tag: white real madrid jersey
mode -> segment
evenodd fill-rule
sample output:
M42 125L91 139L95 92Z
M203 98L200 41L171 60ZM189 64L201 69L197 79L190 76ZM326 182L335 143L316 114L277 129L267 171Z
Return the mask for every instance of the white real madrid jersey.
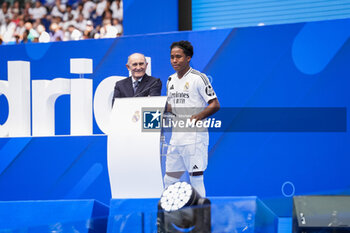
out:
M197 114L205 109L210 100L217 98L215 93L206 75L194 69L190 68L186 74L180 79L178 78L177 73L170 76L168 80L167 87L168 104L171 104L172 112L176 117L172 120L175 122L180 119L184 119L184 116L188 118L195 114ZM190 130L190 132L186 132L186 130L177 129L175 132L173 124L173 131L170 144L175 145L184 145L202 142L202 143L209 144L209 139L207 130L198 130L201 132L192 132L195 130Z

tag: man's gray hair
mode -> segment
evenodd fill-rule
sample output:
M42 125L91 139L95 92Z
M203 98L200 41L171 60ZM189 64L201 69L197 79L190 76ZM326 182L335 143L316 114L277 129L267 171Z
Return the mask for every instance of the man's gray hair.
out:
M147 61L144 54L140 53L134 53L128 56L127 64L130 65L129 62L130 62L130 58L134 55L138 55L136 54L141 55L145 58L144 59L146 64L147 64Z

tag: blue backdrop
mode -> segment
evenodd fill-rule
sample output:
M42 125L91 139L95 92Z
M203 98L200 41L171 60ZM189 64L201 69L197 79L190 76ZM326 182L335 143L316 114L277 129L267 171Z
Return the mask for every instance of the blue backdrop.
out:
M169 0L165 1L161 0L146 1L142 0L129 0L123 2L123 7L124 17L123 21L124 35L132 35L150 33L177 31L178 29L178 0Z
M7 60L25 60L31 62L31 79L78 78L77 75L69 74L69 58L93 58L94 73L86 76L93 79L95 89L104 78L114 75L128 75L125 65L128 55L134 52L140 52L152 58L152 75L161 78L163 85L162 93L165 94L165 83L168 77L173 71L169 62L169 47L172 42L185 39L193 43L195 50L192 62L193 67L209 75L222 107L339 107L347 109L350 104L350 95L348 89L350 85L350 45L349 40L350 20L332 21L204 31L167 33L142 36L126 36L114 39L89 40L73 42L61 42L42 44L29 44L0 46L0 79L5 80L7 76ZM249 195L256 195L262 198L280 215L291 215L291 195L329 193L346 194L350 193L350 176L346 170L350 161L349 134L346 129L340 132L219 132L211 134L209 165L205 178L208 196ZM69 96L58 98L56 109L56 134L69 134ZM0 123L4 122L7 116L7 104L5 98L0 97ZM94 123L94 134L102 133ZM2 192L2 198L8 194Z

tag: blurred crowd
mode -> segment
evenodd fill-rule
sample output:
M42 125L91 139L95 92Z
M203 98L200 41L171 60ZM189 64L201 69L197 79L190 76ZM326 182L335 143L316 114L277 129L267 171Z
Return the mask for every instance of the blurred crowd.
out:
M113 38L123 35L123 4L122 0L61 0L29 1L13 0L11 1L5 1L1 4L0 17L0 44L9 44L33 42L65 41L95 38Z

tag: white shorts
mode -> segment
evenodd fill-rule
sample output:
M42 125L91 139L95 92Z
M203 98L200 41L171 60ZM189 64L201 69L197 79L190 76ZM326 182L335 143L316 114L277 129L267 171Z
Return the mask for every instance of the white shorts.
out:
M196 172L203 171L207 168L208 160L208 145L201 143L195 143L197 144L181 145L177 146L173 145L169 146L168 149L166 159L166 172L177 172L181 171Z

